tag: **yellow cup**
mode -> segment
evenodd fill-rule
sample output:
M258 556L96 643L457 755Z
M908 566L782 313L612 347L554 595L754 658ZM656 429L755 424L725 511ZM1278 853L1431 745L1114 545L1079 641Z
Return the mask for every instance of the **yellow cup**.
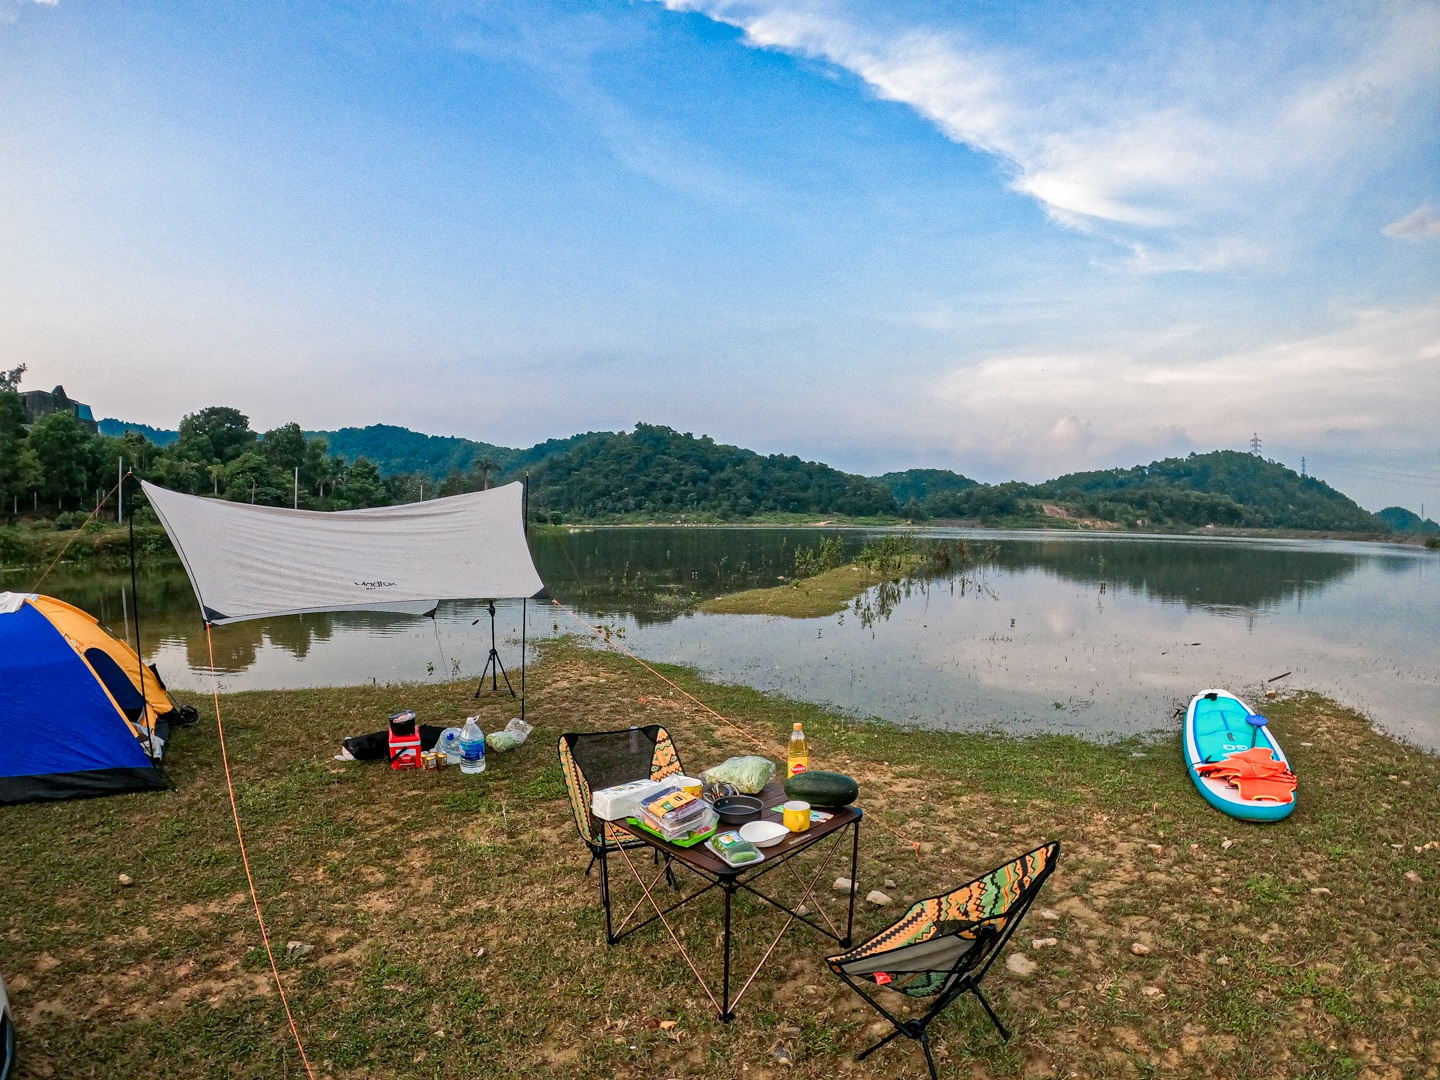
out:
M794 800L783 803L783 824L793 833L800 833L808 830L811 824L810 815L811 807L809 803L805 801Z
M702 795L703 785L701 780L686 776L680 775L673 778L674 782L678 784L684 791L697 797Z

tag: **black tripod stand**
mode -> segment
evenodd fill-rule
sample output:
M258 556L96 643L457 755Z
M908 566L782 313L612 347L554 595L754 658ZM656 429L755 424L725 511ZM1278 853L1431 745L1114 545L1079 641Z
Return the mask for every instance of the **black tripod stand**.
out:
M474 697L478 698L485 689L484 682L488 673L492 683L491 690L498 691L498 679L503 678L512 697L516 696L498 652L495 646L496 636L495 624L496 610L492 599L488 604L491 635L491 645L485 667L482 672ZM472 625L479 623L478 618Z

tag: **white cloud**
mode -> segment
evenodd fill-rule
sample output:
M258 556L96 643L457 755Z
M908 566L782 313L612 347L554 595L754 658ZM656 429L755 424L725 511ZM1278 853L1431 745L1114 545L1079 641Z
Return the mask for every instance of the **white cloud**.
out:
M1262 430L1268 445L1319 448L1382 446L1399 453L1432 445L1433 402L1440 399L1440 306L1404 311L1363 312L1329 333L1198 359L1175 357L1164 346L1147 354L1120 351L997 356L946 371L931 387L938 430L958 432L948 440L959 461L993 462L1004 474L1041 478L1076 469L1133 463L1166 453L1244 446L1253 430Z
M1411 213L1389 224L1382 230L1385 235L1410 242L1440 241L1440 216L1427 204L1423 204Z
M37 6L52 7L58 6L59 0L0 0L0 24L8 25L18 21L21 11L25 4L32 3Z
M1289 19L1254 36L1174 28L1169 38L1158 32L1141 48L1128 41L1106 42L1113 54L1082 58L1086 44L1051 49L987 42L962 27L897 24L894 10L818 0L661 0L674 11L693 11L744 30L746 43L826 61L857 75L881 98L908 104L952 139L999 158L1012 173L1012 187L1035 198L1052 218L1074 229L1101 230L1133 251L1137 269L1215 269L1263 257L1264 239L1239 234L1272 230L1277 220L1299 213L1320 175L1367 167L1348 158L1363 147L1374 158L1376 133L1393 124L1418 89L1434 89L1440 60L1440 7L1428 2L1379 7L1351 25L1331 27L1317 11L1302 7ZM1085 18L1056 9L1056 20Z

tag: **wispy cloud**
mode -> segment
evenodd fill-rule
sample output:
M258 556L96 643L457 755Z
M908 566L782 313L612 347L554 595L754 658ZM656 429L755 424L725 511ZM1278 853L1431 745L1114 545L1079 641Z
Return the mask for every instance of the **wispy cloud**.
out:
M28 4L33 4L37 6L54 8L58 5L59 0L0 0L0 24L7 24L17 22L22 8Z
M1127 463L1161 453L1243 445L1257 427L1277 445L1341 448L1381 440L1393 448L1431 446L1432 402L1440 399L1440 307L1423 307L1409 311L1363 311L1329 333L1198 359L1171 356L1165 347L1146 354L1120 351L996 356L946 371L931 387L941 428L966 433L952 444L961 461L974 458L1009 464L1009 473L1041 477L1102 462Z
M1052 218L1071 228L1103 232L1132 251L1137 269L1214 269L1261 259L1276 221L1304 211L1303 203L1321 175L1344 180L1361 148L1376 156L1377 134L1395 123L1419 88L1435 89L1440 61L1440 6L1427 2L1380 6L1347 26L1331 25L1325 13L1304 6L1249 35L1218 27L1161 32L1138 21L1135 31L1144 48L1115 35L1106 54L1081 59L1084 47L993 41L962 24L906 23L894 9L853 6L838 0L662 0L671 10L696 12L744 31L746 43L825 61L857 75L881 98L904 103L934 123L947 137L1000 159L1011 173L1013 188L1036 199ZM1084 11L1067 7L1054 15L1083 25ZM1190 12L1184 28L1203 19Z
M1429 204L1423 204L1411 213L1389 224L1382 230L1385 235L1410 242L1440 241L1440 217Z

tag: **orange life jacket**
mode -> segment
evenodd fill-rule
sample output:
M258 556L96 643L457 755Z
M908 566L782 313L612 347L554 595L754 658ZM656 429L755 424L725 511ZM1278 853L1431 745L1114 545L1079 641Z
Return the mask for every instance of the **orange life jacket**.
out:
M1277 760L1267 747L1255 747L1242 752L1232 754L1219 762L1201 764L1196 767L1196 773L1207 778L1225 780L1238 790L1242 799L1260 802L1290 803L1294 800L1297 778L1282 761Z

